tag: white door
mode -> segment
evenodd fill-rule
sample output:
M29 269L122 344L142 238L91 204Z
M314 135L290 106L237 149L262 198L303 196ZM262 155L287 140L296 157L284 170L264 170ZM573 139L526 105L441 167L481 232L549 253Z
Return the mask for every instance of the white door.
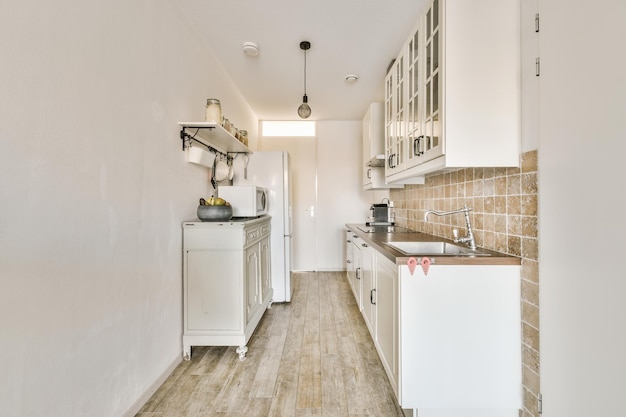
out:
M290 155L290 178L292 182L292 218L293 224L292 235L293 248L292 271L312 271L316 269L316 217L317 195L316 166L317 154L316 137L261 137L260 142L260 151L288 151Z

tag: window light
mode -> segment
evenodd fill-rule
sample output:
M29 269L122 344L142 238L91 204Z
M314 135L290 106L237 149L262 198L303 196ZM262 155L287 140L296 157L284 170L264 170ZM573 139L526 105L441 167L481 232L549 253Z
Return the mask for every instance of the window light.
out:
M261 121L262 132L262 136L269 137L313 137L316 135L315 128L316 126L314 121Z

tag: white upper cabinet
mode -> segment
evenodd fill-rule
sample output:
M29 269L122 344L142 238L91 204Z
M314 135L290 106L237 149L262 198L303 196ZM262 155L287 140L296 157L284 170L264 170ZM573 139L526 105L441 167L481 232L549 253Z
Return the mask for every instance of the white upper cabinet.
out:
M372 103L369 107L363 119L363 190L370 190L396 188L402 188L404 185L388 184L385 181L384 169L385 165L384 126L384 103Z
M385 80L386 102L386 180L390 183L413 183L425 174L467 167L502 167L519 166L519 156L521 149L520 116L520 13L518 0L433 0L422 14L415 29L410 35Z

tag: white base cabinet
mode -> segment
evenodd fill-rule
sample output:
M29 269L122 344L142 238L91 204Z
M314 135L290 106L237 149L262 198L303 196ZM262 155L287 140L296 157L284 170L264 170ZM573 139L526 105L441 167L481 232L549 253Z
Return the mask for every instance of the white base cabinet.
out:
M407 413L424 417L517 417L522 404L521 348L520 265L437 265L436 258L426 274L419 264L412 274L406 264L398 265L359 238L366 246L360 248L362 272L361 278L361 298L357 297L362 313L399 404Z
M372 280L374 297L370 301L373 305L375 324L372 335L383 366L397 398L399 397L398 387L399 383L399 352L398 348L399 334L398 284L396 265L390 261L377 251L373 251L373 257L374 271Z
M245 359L246 345L272 299L270 264L270 216L265 216L260 218L241 222L184 222L183 227L183 310L184 322L183 345L183 359L190 360L192 346L237 346L240 359Z
M510 265L431 265L426 276L420 266L411 274L407 265L399 266L398 303L400 320L399 333L399 358L398 401L403 408L417 409L420 417L471 417L478 416L517 417L522 401L520 305L520 266Z
M362 308L362 277L363 273L362 266L362 256L361 252L363 240L356 235L353 235L351 240L352 242L352 261L354 270L350 277L350 284L358 306L360 311Z

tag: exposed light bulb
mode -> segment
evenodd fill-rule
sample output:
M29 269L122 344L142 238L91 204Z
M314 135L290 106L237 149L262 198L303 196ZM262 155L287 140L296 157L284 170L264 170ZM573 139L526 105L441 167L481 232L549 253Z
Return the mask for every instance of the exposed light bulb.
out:
M303 97L303 102L298 108L298 116L304 119L308 118L311 114L311 109L309 105L307 104L308 102L308 98L306 94Z
M304 91L303 102L298 108L298 114L300 118L304 119L308 118L311 114L311 109L308 103L308 98L306 92L306 52L311 46L310 42L306 41L300 42L300 47L304 52Z

